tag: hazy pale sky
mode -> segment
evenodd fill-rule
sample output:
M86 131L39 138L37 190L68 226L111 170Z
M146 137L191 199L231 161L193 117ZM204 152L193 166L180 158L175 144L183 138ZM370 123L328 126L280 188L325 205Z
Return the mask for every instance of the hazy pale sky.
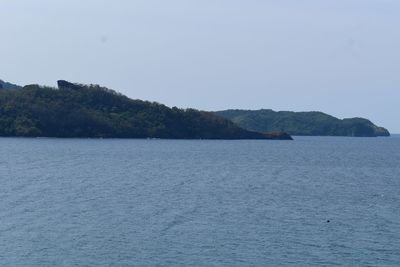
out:
M342 118L360 116L368 118L394 132L400 133L400 18L400 0L167 0L0 0L0 79L23 85L33 83L55 86L57 79L64 79L74 82L100 84L124 93L130 97L161 102L169 106L190 107L207 110L234 108L254 109L267 108L278 110L308 111L319 110Z

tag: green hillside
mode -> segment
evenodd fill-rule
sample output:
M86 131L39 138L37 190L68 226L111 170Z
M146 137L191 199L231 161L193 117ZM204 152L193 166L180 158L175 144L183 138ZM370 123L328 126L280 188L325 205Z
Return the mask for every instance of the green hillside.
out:
M58 81L58 88L43 87L36 85L28 85L19 90L0 90L0 136L58 137L93 137L116 138L160 138L185 139L292 139L287 134L266 134L245 130L237 126L233 123L212 113L188 109L171 108L157 103L131 99L116 92L96 85L85 86L64 81Z
M321 112L294 112L284 111L276 112L272 110L265 109L261 110L228 110L215 112L217 115L229 119L233 122L242 127L249 130L266 132L273 131L284 131L291 135L308 136L349 136L364 137L389 136L390 134L386 129L375 125L367 119L359 118L344 119L342 120Z

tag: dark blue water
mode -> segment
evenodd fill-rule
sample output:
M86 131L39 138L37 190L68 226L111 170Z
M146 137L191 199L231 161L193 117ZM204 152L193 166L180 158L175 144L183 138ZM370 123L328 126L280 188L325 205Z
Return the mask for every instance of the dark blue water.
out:
M400 266L400 138L303 138L292 141L205 141L121 140L0 139L0 266L316 266L344 265L349 266Z

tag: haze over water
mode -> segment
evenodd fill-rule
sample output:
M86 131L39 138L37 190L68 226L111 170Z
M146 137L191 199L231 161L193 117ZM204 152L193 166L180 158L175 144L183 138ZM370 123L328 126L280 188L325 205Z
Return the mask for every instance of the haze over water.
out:
M303 111L322 111L340 118L365 117L395 133L400 133L398 121L400 92L399 88L400 78L398 74L400 58L399 48L400 0L348 0L344 1L296 0L250 0L246 1L230 0L134 0L56 0L1 0L0 31L3 37L0 45L0 79L22 85L36 83L52 86L60 79L87 84L100 84L134 98L160 102L169 106L190 107L205 110L220 110L232 108L249 109L270 108L276 110Z
M369 138L297 137L295 141L213 141L41 139L24 139L0 138L0 173L1 184L0 191L0 266L228 266L331 265L336 264L350 266L398 266L400 262L400 138Z

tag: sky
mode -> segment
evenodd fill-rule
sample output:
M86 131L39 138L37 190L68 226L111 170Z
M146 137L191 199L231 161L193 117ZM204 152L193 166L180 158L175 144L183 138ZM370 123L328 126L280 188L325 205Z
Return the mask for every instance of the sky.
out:
M58 79L88 84L99 84L123 93L132 98L154 101L183 108L191 107L203 110L219 110L231 108L248 109L267 108L277 110L306 111L322 111L341 118L356 117L365 117L395 133L400 133L400 29L400 0L161 0L0 0L0 79L22 85L37 84L55 86Z

